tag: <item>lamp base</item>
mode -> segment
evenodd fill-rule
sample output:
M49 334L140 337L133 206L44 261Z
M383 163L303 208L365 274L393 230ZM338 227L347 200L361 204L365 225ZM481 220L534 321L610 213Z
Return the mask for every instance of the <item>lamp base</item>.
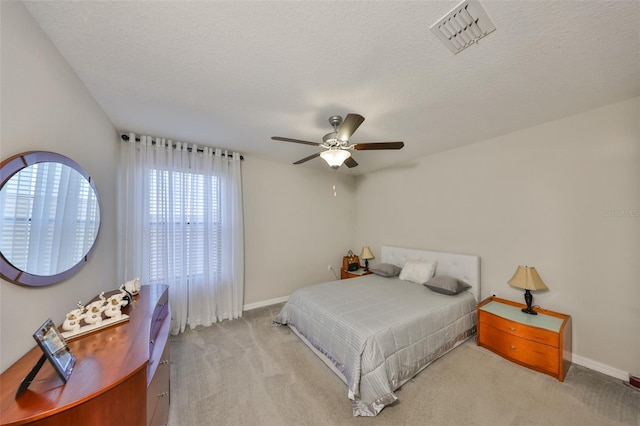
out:
M368 259L365 259L365 266L364 270L367 271L369 270Z
M537 315L537 311L536 313L532 308L532 304L533 298L531 293L530 290L526 289L525 292L524 296L525 302L527 307L522 309L521 308L522 312L533 315Z

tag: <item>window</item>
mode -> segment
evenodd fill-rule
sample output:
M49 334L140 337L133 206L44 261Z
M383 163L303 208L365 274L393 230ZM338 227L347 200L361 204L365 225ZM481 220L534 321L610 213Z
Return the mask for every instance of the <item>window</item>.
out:
M221 254L220 243L222 230L220 201L221 181L218 177L186 172L172 172L160 170L150 170L148 174L149 199L148 266L148 275L150 283L156 282L163 283L170 272L168 260L164 253L169 253L175 261L185 262L184 268L171 268L175 271L173 278L178 280L184 273L188 279L205 275L205 267L215 272L220 272L221 262Z

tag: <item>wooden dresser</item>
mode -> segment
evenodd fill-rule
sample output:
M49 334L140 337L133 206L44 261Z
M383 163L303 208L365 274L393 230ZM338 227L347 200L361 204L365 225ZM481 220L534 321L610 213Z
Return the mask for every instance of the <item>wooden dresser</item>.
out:
M494 297L490 297L482 302L478 307L478 320L477 343L509 360L532 369L552 376L563 382L571 361L571 316L535 308L539 315L524 314L521 310L525 305Z
M122 310L131 317L129 321L69 341L68 346L77 359L76 365L68 381L65 385L47 361L25 393L15 399L15 393L20 383L42 355L41 349L35 347L0 375L1 390L0 421L2 425L108 425L119 426L162 425L168 422L170 358L168 339L170 323L170 314L167 286L143 286L131 305Z

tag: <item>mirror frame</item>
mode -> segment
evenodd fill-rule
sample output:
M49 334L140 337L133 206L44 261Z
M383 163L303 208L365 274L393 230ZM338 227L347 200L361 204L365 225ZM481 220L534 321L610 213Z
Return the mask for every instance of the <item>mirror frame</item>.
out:
M94 250L100 233L102 208L100 198L94 181L79 164L67 157L53 152L43 151L31 151L18 154L3 161L0 165L0 191L8 180L21 170L32 165L39 163L50 162L61 163L75 170L85 178L95 193L100 214L100 223L93 243L87 252L80 261L70 268L54 275L47 276L30 274L17 268L6 259L4 255L0 252L0 276L6 280L24 286L39 287L54 284L64 280L78 272L90 258Z

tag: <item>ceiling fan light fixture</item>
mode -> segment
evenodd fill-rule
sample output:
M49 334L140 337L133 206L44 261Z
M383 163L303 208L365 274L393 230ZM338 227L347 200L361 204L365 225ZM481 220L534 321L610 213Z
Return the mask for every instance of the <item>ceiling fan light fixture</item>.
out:
M349 151L341 149L330 149L320 153L320 155L328 164L331 168L336 169L340 167L344 162L347 158L351 157L351 153Z
M325 150L324 151L315 153L293 163L294 164L301 164L320 156L326 161L331 168L337 169L343 164L350 168L358 167L358 163L351 156L350 150L393 150L400 149L404 146L404 142L350 143L349 141L352 135L364 121L364 117L358 114L350 113L343 121L341 116L331 116L329 120L330 124L334 127L334 131L325 135L322 143L312 142L308 141L277 136L272 136L271 140L290 142L315 146Z

